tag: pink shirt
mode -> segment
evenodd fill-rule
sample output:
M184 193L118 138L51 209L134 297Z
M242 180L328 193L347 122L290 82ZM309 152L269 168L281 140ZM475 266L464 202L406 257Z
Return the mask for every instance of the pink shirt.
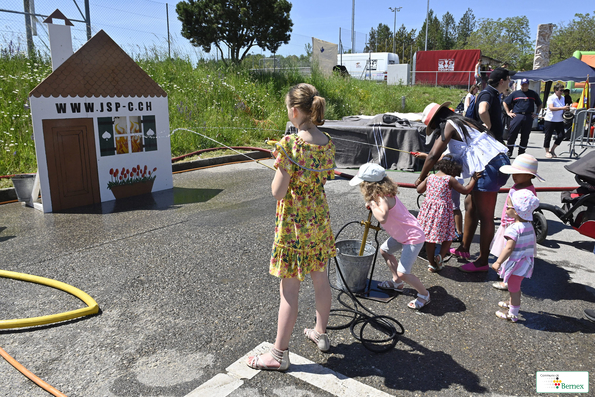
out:
M400 243L412 245L425 242L425 235L417 220L407 209L397 197L395 197L395 204L389 211L386 223L382 225L385 231L394 239Z

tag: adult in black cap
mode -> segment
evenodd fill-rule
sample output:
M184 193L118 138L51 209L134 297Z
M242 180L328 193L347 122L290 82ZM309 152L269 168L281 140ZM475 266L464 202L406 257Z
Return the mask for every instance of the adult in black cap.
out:
M510 77L514 74L507 69L499 67L492 71L488 79L488 84L484 90L479 93L476 100L477 104L477 114L472 118L484 124L492 133L497 140L503 143L502 104L501 106L500 95L505 92L509 85L510 81Z
M499 189L507 182L509 176L499 171L501 166L510 164L510 160L506 154L508 148L496 140L490 131L477 121L455 113L447 107L451 102L446 102L441 105L434 103L428 104L423 113L422 120L427 126L426 135L435 135L435 142L424 163L420 176L414 183L417 187L426 177L447 147L451 155L463 164L462 177L469 178L476 172L482 173L473 190L467 197L465 201L466 208L462 246L449 250L452 254L466 259L470 258L469 249L479 222L480 226L480 254L476 262L469 262L458 268L463 272L487 272L489 268L488 261L491 242L494 236L494 213Z
M509 128L510 133L507 144L509 158L513 155L516 140L519 133L519 131L521 135L518 153L519 155L525 153L529 141L529 137L531 133L533 121L538 115L541 109L542 102L538 93L529 89L529 80L525 78L521 80L521 89L514 92L503 101L503 106L507 115L511 118Z

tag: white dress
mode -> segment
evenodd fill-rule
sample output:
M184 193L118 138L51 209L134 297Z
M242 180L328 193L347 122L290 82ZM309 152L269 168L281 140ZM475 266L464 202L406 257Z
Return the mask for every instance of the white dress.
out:
M453 156L461 161L463 165L462 178L470 178L474 172L484 171L487 164L498 155L502 153L507 153L508 148L493 137L487 133L481 132L470 126L467 127L468 138L452 120L447 120L458 132L462 141L451 139L448 144L449 151Z

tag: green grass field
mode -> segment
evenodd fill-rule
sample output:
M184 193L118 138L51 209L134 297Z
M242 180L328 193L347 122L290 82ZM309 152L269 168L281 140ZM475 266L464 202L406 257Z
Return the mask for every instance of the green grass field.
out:
M265 139L282 137L287 119L284 97L290 87L303 81L315 85L327 102L326 120L339 119L345 116L361 114L372 115L387 112L421 112L429 102L452 101L454 107L466 92L462 90L438 87L418 86L389 86L385 84L340 77L326 77L318 73L305 77L294 71L273 74L252 72L246 67L224 67L209 61L195 65L184 59L167 59L155 54L153 59L136 59L137 63L168 93L169 101L170 130L185 128L196 131L228 146L252 146L265 147ZM26 107L29 92L52 72L49 60L31 61L20 53L11 54L4 51L0 53L0 176L20 173L35 172L37 167L33 140L30 112ZM205 148L222 146L191 132L179 131L171 136L172 157ZM0 187L12 186L8 179L0 179ZM401 96L406 96L406 109L401 108Z

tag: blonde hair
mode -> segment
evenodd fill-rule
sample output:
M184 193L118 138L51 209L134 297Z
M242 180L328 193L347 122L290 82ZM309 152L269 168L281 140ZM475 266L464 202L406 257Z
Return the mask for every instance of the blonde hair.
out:
M326 103L324 98L318 95L320 94L315 87L306 83L300 83L300 84L293 86L289 91L286 96L285 102L288 107L296 107L306 114L310 116L310 119L313 124L318 126L324 124L324 116Z
M367 202L372 200L376 201L377 197L390 197L395 196L398 192L398 186L388 177L384 177L381 181L377 182L370 182L364 181L360 183L360 189L365 201Z

